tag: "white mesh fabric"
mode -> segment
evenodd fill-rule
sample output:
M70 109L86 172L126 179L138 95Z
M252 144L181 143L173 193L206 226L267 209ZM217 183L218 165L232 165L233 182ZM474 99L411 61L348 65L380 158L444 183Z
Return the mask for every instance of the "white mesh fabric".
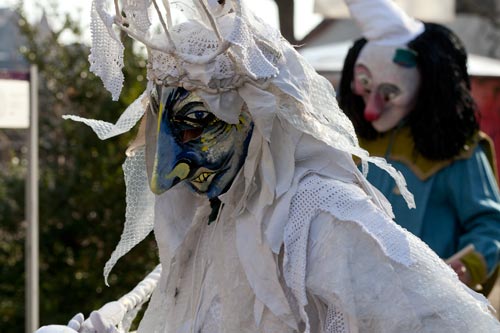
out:
M90 67L90 71L100 77L105 87L112 95L112 100L118 100L121 91L123 86L124 77L122 70L124 65L123 58L124 47L112 27L113 21L113 17L107 13L106 8L105 0L94 0L92 4L91 15L91 22L90 26L91 30L92 45L89 57Z
M334 305L330 305L328 308L325 320L324 329L324 333L348 333L350 332L349 328L349 324L347 319L344 313Z
M212 54L219 46L219 41L213 32L197 22L188 21L180 24L172 29L171 34L177 48L181 53L202 56L207 56ZM200 67L181 60L172 54L154 50L150 52L150 63L147 77L156 81L167 82L170 80L179 80L185 73L188 77L180 79L184 81L195 81L199 78L195 73L195 67ZM220 80L231 79L235 76L235 72L234 63L228 55L223 53L215 58L212 65L208 64L202 67L204 68L207 84L214 86L221 86Z
M126 216L124 228L119 244L106 264L104 270L104 276L107 285L107 278L113 267L119 259L141 241L152 231L154 222L153 214L154 200L154 196L149 187L145 164L145 151L143 147L133 149L133 154L127 158L123 166L125 175L126 193ZM86 124L94 131L101 140L103 140L128 132L142 117L147 107L148 99L147 90L142 95L137 98L122 114L115 124L93 119L88 119L72 115L66 115L62 117L68 119Z
M241 66L244 68L248 75L255 79L269 78L277 75L278 71L277 66L272 61L273 59L266 58L256 43L256 37L251 28L248 24L249 18L243 10L243 17L235 17L232 34L228 36L228 40L236 47L231 48L237 54L237 58ZM272 30L268 30L272 37ZM269 44L270 46L274 44Z
M130 25L130 28L141 33L143 36L147 33L151 25L151 22L149 16L149 9L153 0L142 1L144 0L122 0L123 8L124 13L126 14L126 18L130 18L128 21Z
M213 32L197 22L190 22L183 23L173 28L172 30L174 40L179 51L184 54L189 54L201 56L209 54L219 46L219 42L216 35Z
M218 80L229 79L235 76L236 71L235 73L234 65L229 56L225 54L221 54L223 55L219 55L216 59L214 75L214 79Z
M257 44L256 38L252 33L252 28L239 16L230 19L226 18L221 19L221 27L224 33L228 34L227 40L233 44L231 51L235 54L223 53L217 56L212 62L204 66L208 74L208 87L217 88L231 86L239 86L239 77L249 77L253 79L265 79L278 75L276 64L278 51L273 52L271 43L267 43L267 48L263 48ZM174 44L179 52L187 56L206 57L211 55L220 46L220 42L214 32L198 22L188 21L173 27L171 33ZM160 82L178 81L193 85L200 89L204 89L199 83L195 74L197 65L181 60L174 54L151 50L150 55L150 62L148 74L148 78Z
M71 115L64 115L62 118L84 123L89 126L97 135L102 140L104 140L127 132L134 127L144 114L147 107L146 105L148 97L145 91L141 96L136 99L122 114L116 123L117 124L113 124L99 120L82 118L82 117Z
M321 212L327 212L338 219L359 224L364 230L374 238L387 256L393 260L407 266L413 262L410 256L408 240L400 227L388 224L384 213L369 202L369 197L357 185L345 183L336 180L328 179L312 174L302 180L291 203L289 221L285 227L284 240L285 249L284 266L284 276L287 284L293 292L299 306L302 318L306 324L306 332L309 332L309 322L304 308L307 304L306 285L307 259L310 225L313 219Z
M318 294L330 304L340 304L345 313L352 316L359 332L385 333L390 332L500 332L500 325L497 320L486 308L487 303L476 298L476 294L459 281L457 277L427 246L414 236L408 235L412 256L416 260L409 266L403 266L387 258L375 241L356 224L338 220L334 220L323 228L319 227L313 237L321 243L316 242L308 249L312 252L308 268L308 288ZM315 275L315 282L311 283L311 275Z
M329 307L323 325L336 333L346 322L353 331L368 332L497 332L500 326L496 319L489 313L487 300L461 283L455 273L424 243L395 224L369 200L355 184L349 184L311 174L302 180L292 202L288 224L285 229L284 277L300 308L307 304L306 292L320 299ZM302 310L303 320L307 320L307 314Z
M122 6L125 16L116 18L111 15L109 9L105 6L110 1L102 0L94 0L92 13L93 45L90 59L93 71L102 78L105 86L113 94L113 98L117 98L121 90L123 79L121 71L123 64L123 46L113 30L114 24L147 46L149 57L148 79L158 82L174 83L206 89L193 75L198 65L204 65L209 68L210 88L217 88L230 86L236 87L248 80L268 79L278 74L276 62L279 57L279 45L282 39L279 33L251 15L239 1L227 1L222 6L216 1L209 1L207 10L211 11L213 16L210 20L197 0L164 1L165 8L179 8L184 20L171 27L151 23L159 18L151 0L128 0L123 2ZM223 42L231 44L230 50L216 56ZM211 19L217 25L217 29L210 24ZM164 29L168 30L168 39ZM260 28L255 30L254 24Z
M150 57L150 61L147 66L147 76L149 80L154 82L160 80L167 80L168 77L179 77L182 72L182 68L180 64L176 58L169 54L163 52L152 50L149 56Z
M107 278L111 270L119 258L120 258L141 241L153 230L154 222L154 194L150 191L145 165L145 150L142 148L136 150L134 155L128 157L123 166L125 178L126 190L126 203L127 203L124 229L119 243L106 264L104 270L104 276L107 285Z

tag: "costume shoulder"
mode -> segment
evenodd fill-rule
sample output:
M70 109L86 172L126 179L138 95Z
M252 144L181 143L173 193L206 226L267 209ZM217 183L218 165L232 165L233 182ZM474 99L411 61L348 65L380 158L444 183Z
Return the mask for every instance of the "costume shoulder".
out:
M358 225L377 242L388 256L399 263L407 265L410 261L409 257L407 236L403 229L393 221L383 209L375 204L374 198L370 195L357 183L338 180L312 174L302 180L293 199L289 216L289 230L299 230L294 224L301 225L308 221L312 221L319 213L324 212L329 214L337 220Z
M348 183L313 175L303 179L293 200L290 218L291 225L287 226L288 235L296 235L291 242L285 242L289 263L297 263L299 267L304 267L304 287L308 294L319 298L326 306L343 312L350 326L366 332L430 332L434 331L475 332L499 331L500 325L489 311L487 300L464 286L450 268L420 240L394 223L387 215L372 202L370 197L355 183ZM288 274L287 284L295 291L300 286L300 274ZM305 263L300 262L300 249L306 248ZM307 243L300 245L305 233ZM301 222L310 220L309 227L304 231L307 223Z
M415 145L409 127L403 127L383 134L374 140L368 140L360 138L360 145L372 155L386 157L384 158L402 163L412 170L412 171L420 180L424 181L431 177L457 160L469 159L474 153L477 147L480 146L487 156L491 166L495 173L497 179L495 156L492 140L483 132L479 132L471 138L468 144L464 146L460 153L450 159L440 160L432 160L423 156L415 149Z

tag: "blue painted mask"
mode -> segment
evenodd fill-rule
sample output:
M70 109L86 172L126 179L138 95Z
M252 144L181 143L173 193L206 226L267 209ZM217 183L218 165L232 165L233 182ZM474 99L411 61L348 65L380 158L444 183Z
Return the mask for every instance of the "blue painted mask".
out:
M181 181L186 181L193 190L199 193L207 195L210 199L218 196L227 190L243 164L246 157L248 145L253 126L249 113L243 110L240 115L238 124L229 124L221 120L208 110L203 101L195 92L191 92L179 87L168 87L156 86L150 95L150 104L146 127L147 153L147 164L151 190L156 194L160 194L166 191Z

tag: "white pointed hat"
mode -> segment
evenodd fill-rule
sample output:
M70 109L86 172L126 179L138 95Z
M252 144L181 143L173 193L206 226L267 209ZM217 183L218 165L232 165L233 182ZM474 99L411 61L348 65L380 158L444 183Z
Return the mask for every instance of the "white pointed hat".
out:
M364 37L369 41L377 44L386 45L404 45L418 36L424 31L424 24L406 14L401 7L396 4L393 0L345 0L351 15L360 28Z

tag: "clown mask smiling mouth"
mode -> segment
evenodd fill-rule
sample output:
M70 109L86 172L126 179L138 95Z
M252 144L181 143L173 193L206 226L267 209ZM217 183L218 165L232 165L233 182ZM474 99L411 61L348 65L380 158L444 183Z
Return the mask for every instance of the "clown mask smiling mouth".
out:
M202 99L195 93L179 87L170 87L156 86L150 94L150 102L146 126L146 134L148 175L151 189L155 194L160 194L181 182L185 182L197 193L205 194L210 198L217 197L228 189L244 162L253 126L249 113L243 109L240 115L238 124L229 124L216 117L206 106Z

